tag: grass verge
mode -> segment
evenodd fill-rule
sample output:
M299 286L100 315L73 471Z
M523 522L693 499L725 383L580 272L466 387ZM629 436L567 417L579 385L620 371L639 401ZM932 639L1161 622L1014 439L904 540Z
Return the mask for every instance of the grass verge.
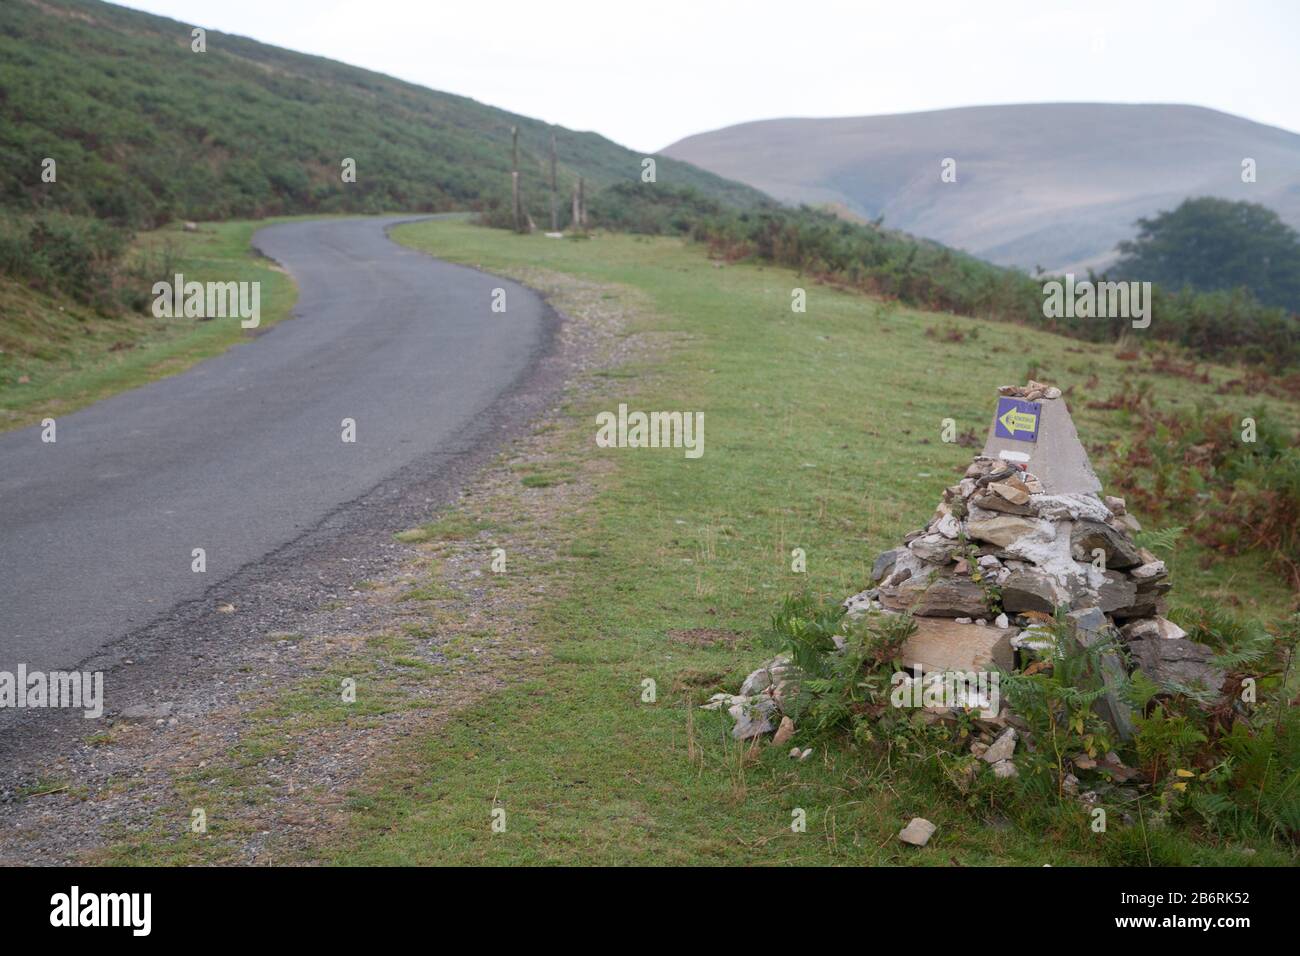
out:
M181 318L155 318L150 312L103 316L64 298L37 293L12 280L0 278L0 312L6 320L0 324L0 431L32 425L45 417L63 415L109 396L179 372L238 343L254 337L290 314L297 294L291 279L273 263L251 251L252 233L279 220L201 224L197 232L186 232L178 225L138 236L134 254L174 261L174 271L184 274L187 281L256 281L261 283L261 320L258 330L244 330L237 318L206 321Z
M930 314L824 287L809 287L807 314L791 312L791 289L811 284L788 270L716 263L680 241L600 236L589 242L561 242L439 222L401 227L395 237L433 254L525 279L538 267L575 276L638 304L628 334L654 335L665 348L660 357L598 376L559 413L553 466L535 462L538 475L563 473L563 463L599 456L610 465L597 496L569 527L567 585L548 594L537 632L551 656L543 676L494 694L379 763L353 797L350 829L321 853L339 863L782 863L915 864L1282 863L1290 856L1272 845L1245 847L1205 837L1132 826L1094 835L1083 812L1054 814L1044 826L1027 829L910 771L900 752L817 745L812 759L797 763L773 747L731 742L728 717L695 707L716 690L730 690L766 655L754 642L783 594L801 588L844 596L866 585L873 556L929 516L943 489L969 460L972 450L939 440L945 418L982 437L996 385L1034 377L1065 387L1081 434L1091 446L1113 438L1120 426L1113 414L1085 407L1139 375L1160 403L1177 406L1217 401L1236 411L1260 410L1295 428L1298 409L1278 399L1212 394L1234 372L1215 368L1210 384L1137 372L1114 351L1018 327ZM1255 558L1224 560L1190 546L1172 562L1176 600L1215 601L1270 620L1283 613L1294 595ZM688 461L680 449L597 449L594 415L625 402L633 409L703 411L707 425L704 457ZM939 824L938 836L920 852L898 844L893 834L916 814ZM546 589L551 569L525 566L513 572ZM793 548L807 553L807 573L792 571ZM802 810L807 830L791 829Z

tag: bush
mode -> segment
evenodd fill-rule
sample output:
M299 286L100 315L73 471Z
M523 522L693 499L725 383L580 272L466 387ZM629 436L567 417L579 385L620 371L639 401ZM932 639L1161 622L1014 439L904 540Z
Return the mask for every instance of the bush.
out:
M1123 437L1106 446L1104 454L1111 460L1115 489L1137 505L1137 509L1158 520L1180 520L1206 546L1231 555L1254 549L1267 555L1300 591L1300 451L1296 439L1262 411L1254 414L1255 441L1242 441L1243 419L1228 411L1207 406L1165 413L1152 405L1149 393L1130 389L1102 404L1121 409L1128 426Z
M44 292L65 294L108 315L122 309L142 310L150 300L148 292L155 278L172 274L170 251L159 249L152 258L128 257L130 233L101 220L55 212L10 217L0 222L0 273L15 277Z
M54 212L11 217L0 223L0 272L19 278L44 291L61 291L80 301L102 310L109 310L120 303L117 292L118 274L130 238L126 232L100 220Z

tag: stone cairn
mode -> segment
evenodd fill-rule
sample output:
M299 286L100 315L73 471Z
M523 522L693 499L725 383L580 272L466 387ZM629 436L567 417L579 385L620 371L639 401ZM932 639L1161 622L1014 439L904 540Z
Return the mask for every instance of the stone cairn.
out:
M1170 583L1165 563L1132 540L1141 527L1121 498L1101 495L1102 490L1058 388L1031 381L1027 386L1002 386L986 445L957 483L948 487L929 522L874 560L872 586L843 602L848 614L911 612L917 628L902 647L902 665L925 672L1013 671L1032 664L1036 652L1049 652L1053 645L1052 616L1063 609L1070 638L1087 647L1112 632L1127 646L1129 660L1157 683L1220 689L1226 675L1209 663L1213 651L1190 640L1182 629L1164 616ZM795 730L786 716L777 727L789 664L779 657L748 676L739 695L717 695L705 707L728 707L736 722L732 735L743 740L776 730L782 744ZM980 722L986 732L971 747L1003 776L1016 775L1011 758L1021 722L1004 707L1000 715ZM1118 692L1107 692L1096 708L1124 740L1132 734L1131 714ZM1102 682L1115 683L1126 664L1113 652L1102 659Z

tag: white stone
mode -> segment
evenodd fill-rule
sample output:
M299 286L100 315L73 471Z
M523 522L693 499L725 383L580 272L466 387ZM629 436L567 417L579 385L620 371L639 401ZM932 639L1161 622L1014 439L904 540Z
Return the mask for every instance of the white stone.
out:
M936 825L923 818L915 817L898 833L898 840L916 846L925 846L937 830Z
M1167 575L1167 568L1164 562L1159 560L1138 566L1130 571L1131 576L1138 580L1145 580L1158 578Z
M735 704L729 708L729 714L737 721L732 730L732 737L737 740L746 740L770 732L774 729L770 719L776 710L776 702L769 697L761 697L755 700Z
M981 759L990 764L994 764L1011 758L1014 753L1018 736L1017 731L1012 727L1008 727L996 739L982 756Z
M711 710L718 710L723 708L724 706L729 708L734 705L747 702L749 698L723 693L719 693L713 695L707 703L700 705L700 709Z
M956 539L960 535L961 529L960 523L952 514L945 514L938 522L935 530L944 537L950 539Z
M1160 638L1168 640L1179 639L1187 637L1187 633L1183 629L1173 622L1163 617L1158 617L1154 620L1159 630Z

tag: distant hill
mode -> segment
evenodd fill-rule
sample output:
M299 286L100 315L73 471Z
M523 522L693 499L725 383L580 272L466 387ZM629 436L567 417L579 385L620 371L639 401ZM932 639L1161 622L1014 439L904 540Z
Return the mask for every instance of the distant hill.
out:
M508 201L511 127L519 125L523 191L540 226L548 220L549 136L557 136L563 211L575 176L584 175L591 190L639 178L641 156L593 133L573 131L329 60L297 53L209 30L204 54L190 51L193 25L90 0L1 0L0 5L0 206L22 210L55 210L132 227L154 226L173 218L214 219L287 213L478 208ZM730 205L750 205L762 198L754 190L669 158L659 160L658 182L690 187ZM47 156L57 161L57 184L41 183L41 161ZM356 183L342 184L340 164L345 157L356 159Z
M931 238L1002 265L1079 272L1111 262L1117 242L1134 236L1136 219L1173 208L1190 195L1255 201L1275 210L1289 225L1300 228L1300 135L1209 109L1172 105L1046 104L975 107L899 115L826 119L780 119L747 123L685 138L662 152L748 184L781 200L835 208L920 236ZM957 183L940 182L941 161L949 156L957 161ZM1257 160L1257 183L1241 183L1242 158Z

